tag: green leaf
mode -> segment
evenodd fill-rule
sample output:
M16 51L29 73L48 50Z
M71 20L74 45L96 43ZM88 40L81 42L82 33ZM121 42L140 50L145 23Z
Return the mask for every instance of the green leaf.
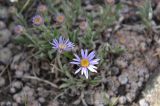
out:
M68 52L64 52L63 55L68 58L71 59L73 59L74 58L72 54Z
M62 84L58 87L61 89L69 87L71 85L69 83L65 83L63 84Z

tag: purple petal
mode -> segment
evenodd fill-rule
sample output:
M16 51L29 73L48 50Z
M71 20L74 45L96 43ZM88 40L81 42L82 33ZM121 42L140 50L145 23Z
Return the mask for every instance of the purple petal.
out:
M84 55L85 53L84 58L87 58L88 54L88 50L86 48Z
M93 51L88 55L88 59L91 60L95 57L95 51Z
M84 74L86 78L87 80L88 78L88 72L87 67L85 71L84 70Z
M59 38L59 43L63 43L63 37L61 35Z
M69 43L69 39L68 38L65 42L65 46L66 45Z
M79 62L81 61L77 59L73 59L73 61L75 61Z
M57 39L53 39L53 43L57 45L58 45L58 43Z
M81 49L81 54L82 58L85 58L85 54L83 49Z
M100 63L98 61L101 59L93 59L95 60L91 60L90 63L92 65Z
M81 68L77 69L79 70L76 70L75 74L77 74L80 70L81 72Z
M69 62L72 64L77 64L77 65L81 63L77 62Z
M76 54L73 55L77 58L76 59L80 61L81 60L79 56Z
M98 72L94 69L96 68L98 68L92 65L91 65L87 68L92 72Z
M83 75L83 72L84 74L86 70L87 72L87 68L83 67L81 71L81 75Z

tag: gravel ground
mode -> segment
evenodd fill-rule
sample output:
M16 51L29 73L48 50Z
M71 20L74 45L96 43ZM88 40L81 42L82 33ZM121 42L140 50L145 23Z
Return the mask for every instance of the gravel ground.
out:
M159 102L160 98L160 68L157 68L155 74L154 73L148 82L147 81L146 87L143 92L143 99L141 100L144 100L145 98L146 102L147 102L151 105L149 106L160 106L160 100Z
M139 23L139 18L132 10L134 10L134 6L127 6L132 4L133 0L123 0L120 2L125 2L127 5L122 12L122 16L116 24L112 27L105 30L102 34L100 39L96 41L95 48L98 48L97 51L101 51L101 48L105 48L107 53L109 54L105 55L103 67L98 70L98 74L91 75L92 78L97 75L100 76L100 82L95 85L91 85L86 81L80 81L85 85L81 89L79 86L70 88L62 89L59 88L60 85L66 77L57 72L52 63L47 59L40 60L36 58L32 57L32 49L28 48L23 45L18 45L13 42L17 36L13 32L15 22L16 18L13 14L15 7L11 5L7 5L0 0L0 22L0 106L106 106L111 103L114 106L160 106L160 72L159 64L160 52L160 38L159 36L160 32L154 26L158 26L159 23L158 18L160 10L160 5L157 0L153 1L153 4L158 4L154 6L153 14L153 32L145 29L145 25ZM96 2L88 3L93 1L92 0L88 0L84 3L85 5L84 9L94 12L98 10L100 7L96 5ZM121 53L117 54L112 48L118 47L117 45L125 50ZM72 74L75 78L77 82L73 84L76 85L81 77L76 77ZM140 1L136 0L135 4L136 6L142 4ZM83 35L84 31L81 31L79 35ZM109 48L111 51L107 52ZM25 13L28 14L30 17L30 13ZM39 33L38 31L34 33Z

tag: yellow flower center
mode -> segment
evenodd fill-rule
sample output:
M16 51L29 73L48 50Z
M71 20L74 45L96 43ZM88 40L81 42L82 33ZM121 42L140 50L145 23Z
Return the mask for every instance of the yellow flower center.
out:
M89 60L87 59L82 59L80 63L82 67L88 67L89 65Z
M66 47L66 45L64 44L59 44L59 48L61 49L65 49Z
M37 18L33 21L36 23L40 23L41 21L41 19L39 18Z
M64 20L64 16L58 16L57 19L58 22L63 22Z

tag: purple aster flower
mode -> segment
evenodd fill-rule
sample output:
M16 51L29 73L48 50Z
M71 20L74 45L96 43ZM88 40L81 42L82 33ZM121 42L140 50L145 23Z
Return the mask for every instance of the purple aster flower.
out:
M48 9L46 5L42 4L40 4L37 9L39 11L37 12L44 13L48 10L46 9Z
M60 52L60 53L64 51L70 51L74 46L74 44L73 43L68 40L70 39L65 40L61 35L57 41L57 39L53 39L52 43L51 44L53 45L53 49L54 48Z
M14 28L14 32L19 35L23 33L24 31L24 27L21 25L16 25Z
M85 50L81 49L81 54L82 58L81 59L78 55L74 54L76 58L72 60L74 61L70 62L71 64L75 64L80 66L81 67L77 70L76 70L75 74L76 74L81 71L82 76L83 75L83 73L88 80L88 70L92 72L96 72L97 73L96 69L98 68L96 66L94 66L100 62L97 62L101 59L94 59L95 55L95 51L92 51L92 52L88 54L88 50L87 49Z
M61 23L63 23L65 19L65 16L62 14L57 14L55 18L56 22Z
M34 16L32 19L32 23L37 26L44 24L44 20L42 16L38 15Z

